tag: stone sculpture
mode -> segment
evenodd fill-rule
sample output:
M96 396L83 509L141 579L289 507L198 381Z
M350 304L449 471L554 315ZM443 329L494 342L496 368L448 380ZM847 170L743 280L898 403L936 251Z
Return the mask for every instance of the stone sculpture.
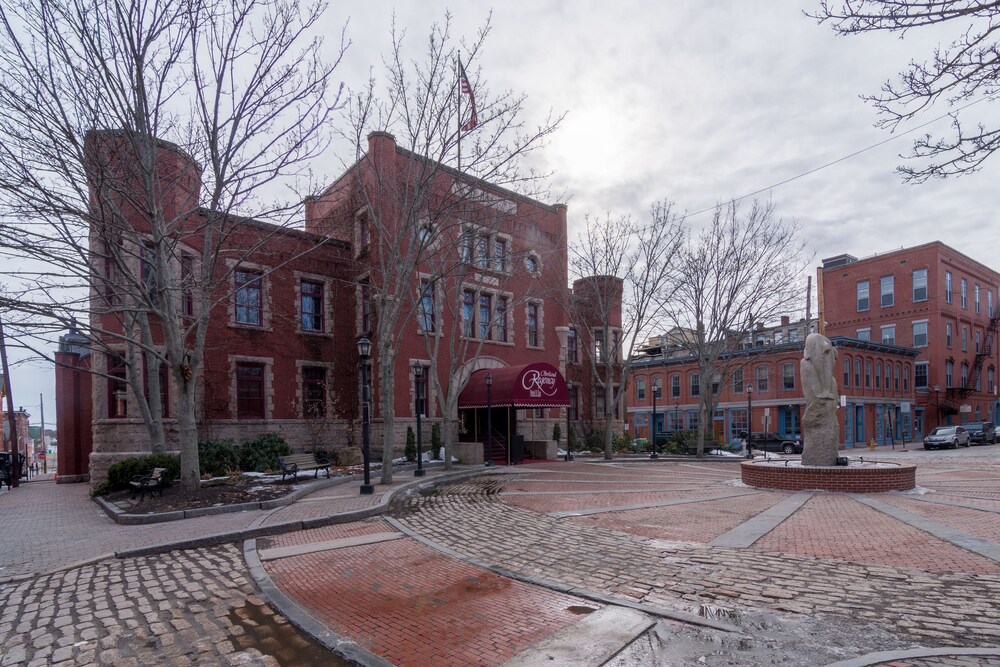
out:
M800 377L806 405L802 420L803 442L802 464L813 466L835 466L837 461L840 431L836 411L838 406L839 394L834 373L836 365L837 351L826 337L817 333L811 333L806 338L803 358L800 364Z

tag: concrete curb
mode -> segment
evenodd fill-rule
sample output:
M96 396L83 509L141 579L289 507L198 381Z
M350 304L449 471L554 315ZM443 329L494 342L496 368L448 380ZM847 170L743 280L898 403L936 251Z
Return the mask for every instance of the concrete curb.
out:
M933 657L968 656L1000 656L1000 647L982 647L976 648L954 647L944 648L924 648L890 651L875 652L866 655L829 664L825 667L870 667L884 663L914 658Z

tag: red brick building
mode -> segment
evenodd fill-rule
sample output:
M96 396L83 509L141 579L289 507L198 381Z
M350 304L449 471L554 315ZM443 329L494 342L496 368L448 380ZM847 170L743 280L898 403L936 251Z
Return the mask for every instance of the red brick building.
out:
M371 218L390 219L399 199L387 188L371 199L372 183L404 185L414 163L427 161L397 146L390 134L372 133L367 154L320 196L306 202L305 230L280 228L256 220L232 219L215 278L223 284L210 312L202 374L196 402L199 438L249 438L265 432L278 432L296 449L360 446L357 339L372 332L377 313L370 302L385 283L397 258L391 251L392 228L375 233ZM429 367L428 342L460 339L472 344L464 358L439 358L435 371L444 388L479 384L490 370L543 364L553 369L563 393L555 400L528 401L525 405L493 405L492 420L502 439L548 440L554 423L565 424L567 397L563 378L568 354L582 355L563 305L567 298L566 205L546 205L438 165L434 197L444 199L461 190L462 207L429 222L426 231L432 249L401 293L409 292L417 310L397 331L394 393L396 422L395 447L401 455L407 429L415 420L414 364ZM57 380L60 475L99 482L112 462L149 451L149 439L114 336L121 332L115 272L97 258L110 255L100 234L92 235L95 268L104 274L105 287L92 289L92 328L107 332L101 346L61 345ZM162 163L165 207L175 212L193 211L179 223L179 274L196 271L204 240L197 232L209 212L198 208L200 169L179 147L162 142L157 159ZM423 413L469 439L482 438L487 409L470 405L450 421L425 381ZM161 372L163 420L169 448L177 444L174 378ZM136 275L145 275L143 244L150 231L131 219L131 230L115 242L129 247ZM374 374L373 451L379 452L383 440L378 373ZM578 389L572 393L571 418L592 414L595 397ZM185 317L200 317L193 298L179 299ZM114 142L115 133L94 133L90 140ZM451 284L431 277L458 274L462 281ZM457 273L440 270L443 263L463 269ZM154 321L154 337L163 338Z
M945 244L937 241L859 260L847 254L825 259L818 272L820 318L826 336L855 338L913 348L917 353L913 365L914 408L912 421L916 438L940 424L997 419L997 372L1000 368L994 343L1000 316L998 305L999 274ZM854 430L866 422L860 412L854 420Z
M793 323L783 317L782 324L771 327L759 327L751 334L733 342L733 351L723 356L722 363L727 369L724 380L712 383L718 400L710 431L718 443L733 443L750 422L753 432L770 431L789 438L801 435L800 420L805 408L799 374L805 338L815 325L804 321ZM831 340L838 353L837 381L842 397L841 441L850 447L874 440L879 443L900 442L914 439L910 417L914 397L913 376L915 351L898 346L834 336ZM699 368L694 358L668 346L653 345L646 348L651 358L637 362L629 403L631 429L635 436L650 438L653 427L657 433L696 428L704 417L699 408ZM654 407L654 389L658 385L662 390L656 394Z

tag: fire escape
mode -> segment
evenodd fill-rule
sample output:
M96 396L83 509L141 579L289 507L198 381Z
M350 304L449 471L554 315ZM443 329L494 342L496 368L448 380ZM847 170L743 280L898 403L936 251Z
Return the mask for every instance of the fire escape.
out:
M997 331L1000 326L1000 312L997 312L990 320L986 332L984 344L975 357L971 370L964 386L949 388L947 392L948 399L963 400L973 393L980 384L984 362L993 355L993 344Z

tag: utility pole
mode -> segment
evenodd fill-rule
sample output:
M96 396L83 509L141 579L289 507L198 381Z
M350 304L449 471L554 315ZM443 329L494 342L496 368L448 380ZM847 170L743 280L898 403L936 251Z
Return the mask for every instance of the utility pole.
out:
M6 399L10 431L11 445L10 449L11 457L10 461L12 482L13 487L19 487L20 467L17 460L19 456L17 440L16 420L14 412L10 377L2 319L0 319L0 367L3 373L4 382L3 393Z
M47 447L45 441L45 428L44 409L43 396L40 392L40 410L41 432L40 436L41 438L43 452L45 453L45 458L43 458L43 474L47 474Z

